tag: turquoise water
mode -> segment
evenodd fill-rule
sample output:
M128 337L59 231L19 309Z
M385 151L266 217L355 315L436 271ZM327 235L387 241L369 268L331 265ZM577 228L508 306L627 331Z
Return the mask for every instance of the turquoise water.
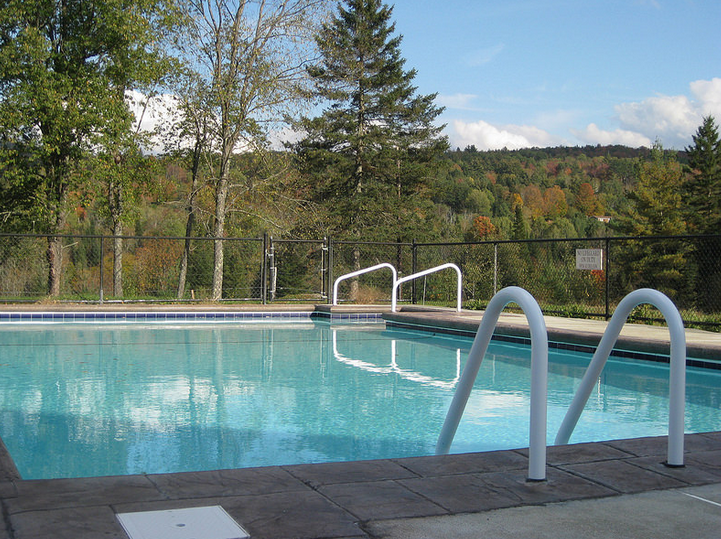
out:
M0 327L0 434L25 479L174 472L271 465L431 455L472 340L435 336L421 332L385 330L383 324L341 325L318 322L171 324L19 324ZM528 446L529 368L530 348L493 341L485 359L451 452L484 451ZM664 365L611 358L570 442L592 441L666 434L668 417L668 370ZM687 376L686 432L721 431L721 374L689 368ZM549 372L548 439L551 443L591 355L551 351Z

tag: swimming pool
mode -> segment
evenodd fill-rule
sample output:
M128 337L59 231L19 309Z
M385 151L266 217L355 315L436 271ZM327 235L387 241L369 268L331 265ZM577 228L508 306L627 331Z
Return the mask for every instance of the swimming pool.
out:
M388 329L382 324L336 324L308 320L258 321L242 322L93 324L10 324L0 326L0 434L24 479L153 473L427 455L431 455L472 340L467 338L437 336L430 333ZM518 448L528 446L529 349L522 345L492 341L451 450L457 452ZM570 442L580 442L666 434L668 417L668 369L662 364L611 358ZM721 431L721 373L689 367L687 378L686 432ZM552 350L549 357L548 438L552 441L591 355Z

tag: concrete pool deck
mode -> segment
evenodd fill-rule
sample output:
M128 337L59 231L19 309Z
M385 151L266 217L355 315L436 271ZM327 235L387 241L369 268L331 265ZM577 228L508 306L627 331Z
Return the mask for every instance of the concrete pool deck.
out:
M721 527L721 432L685 435L685 468L664 467L667 437L659 437L548 447L547 482L526 482L528 449L456 455L199 472L74 479L22 480L6 452L0 450L0 502L3 512L0 539L55 538L81 539L101 537L127 538L116 516L120 513L220 505L255 538L357 539L555 537L675 538L718 538ZM550 338L567 334L576 340L599 341L605 322L546 317ZM442 311L433 313L406 313L410 317L456 328L477 326L480 313ZM721 359L721 335L688 329L689 356L696 349L712 362ZM668 338L668 330L658 327L635 326L624 331L623 345L633 349ZM523 333L523 315L503 314L502 331Z

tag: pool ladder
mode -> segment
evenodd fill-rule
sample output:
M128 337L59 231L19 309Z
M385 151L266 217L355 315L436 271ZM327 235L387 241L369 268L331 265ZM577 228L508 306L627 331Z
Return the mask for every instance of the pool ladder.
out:
M447 454L464 410L490 340L502 310L510 303L517 303L525 313L530 330L531 340L531 379L528 481L544 481L546 477L546 432L547 410L548 338L541 309L530 293L520 287L508 287L498 292L489 302L470 351L468 359L447 414L436 447L436 454ZM646 303L653 305L663 314L668 326L670 335L669 429L666 466L683 467L686 346L684 329L680 314L671 300L659 291L650 289L640 289L628 294L618 305L594 354L557 434L555 444L562 445L567 443L621 331L631 312L636 306Z
M397 306L397 296L399 287L404 283L446 269L455 269L457 276L457 287L456 311L461 312L462 284L462 273L459 267L452 263L443 264L399 279L395 267L388 263L382 263L366 268L365 268L342 275L335 280L333 287L332 305L338 305L338 291L339 285L342 281L385 268L392 270L392 289L391 312L396 312Z

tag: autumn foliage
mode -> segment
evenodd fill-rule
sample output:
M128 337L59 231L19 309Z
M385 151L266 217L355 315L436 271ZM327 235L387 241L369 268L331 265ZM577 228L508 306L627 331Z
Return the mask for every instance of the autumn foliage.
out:
M497 231L495 225L491 222L490 218L481 215L476 217L473 222L474 228L477 234L480 239L485 239L496 234Z

